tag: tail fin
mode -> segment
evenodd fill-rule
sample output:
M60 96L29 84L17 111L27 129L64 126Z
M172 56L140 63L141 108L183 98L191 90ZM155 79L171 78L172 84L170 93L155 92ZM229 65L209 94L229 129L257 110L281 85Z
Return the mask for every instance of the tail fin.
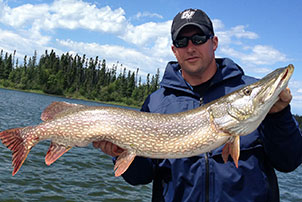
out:
M33 127L26 127L24 128L19 128L11 129L4 131L0 133L0 140L1 138L3 144L13 152L12 157L12 164L14 168L12 175L14 176L18 171L21 167L32 147L28 148L25 146L26 142L26 139L20 134Z

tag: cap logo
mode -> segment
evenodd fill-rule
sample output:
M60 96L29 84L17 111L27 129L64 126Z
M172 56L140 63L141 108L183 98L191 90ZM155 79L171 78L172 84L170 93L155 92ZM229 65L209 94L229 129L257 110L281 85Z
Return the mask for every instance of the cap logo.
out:
M185 11L184 11L181 16L181 19L187 19L188 20L192 18L195 13L195 11L189 10Z

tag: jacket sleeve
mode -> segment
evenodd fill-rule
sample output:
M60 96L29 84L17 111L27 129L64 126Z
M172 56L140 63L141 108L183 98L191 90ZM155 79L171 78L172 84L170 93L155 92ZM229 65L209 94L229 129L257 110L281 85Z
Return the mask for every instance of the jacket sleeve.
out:
M263 141L265 151L272 165L278 170L282 172L289 172L295 170L302 162L302 135L297 122L293 116L290 111L290 106L275 114L269 114L264 120L260 126L260 130L262 131Z

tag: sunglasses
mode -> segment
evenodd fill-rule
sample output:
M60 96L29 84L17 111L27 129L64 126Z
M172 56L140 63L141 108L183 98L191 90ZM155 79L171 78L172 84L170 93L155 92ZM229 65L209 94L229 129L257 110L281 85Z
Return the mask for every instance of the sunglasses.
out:
M189 40L191 40L194 45L200 45L205 43L208 39L213 38L213 36L212 35L208 36L204 35L196 34L190 37L181 37L173 41L173 45L177 48L182 48L187 47Z

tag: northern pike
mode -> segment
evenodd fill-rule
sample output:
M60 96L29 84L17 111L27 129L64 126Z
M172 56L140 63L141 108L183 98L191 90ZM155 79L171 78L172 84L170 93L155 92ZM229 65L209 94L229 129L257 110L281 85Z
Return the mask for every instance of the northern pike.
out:
M213 150L225 144L221 154L225 163L230 154L237 168L240 148L239 138L256 130L271 108L278 99L281 91L286 88L294 69L293 64L286 67L277 69L260 80L195 109L180 113L170 114L149 113L114 107L88 106L63 102L54 102L47 107L41 115L42 123L36 126L31 126L6 130L0 133L0 139L12 152L12 162L13 170L12 175L16 174L22 165L31 149L39 142L47 139L52 140L44 162L49 165L56 161L62 155L73 147L84 147L94 141L106 140L115 144L124 149L123 153L118 157L114 167L115 176L119 176L125 172L136 156L161 159L191 157Z

